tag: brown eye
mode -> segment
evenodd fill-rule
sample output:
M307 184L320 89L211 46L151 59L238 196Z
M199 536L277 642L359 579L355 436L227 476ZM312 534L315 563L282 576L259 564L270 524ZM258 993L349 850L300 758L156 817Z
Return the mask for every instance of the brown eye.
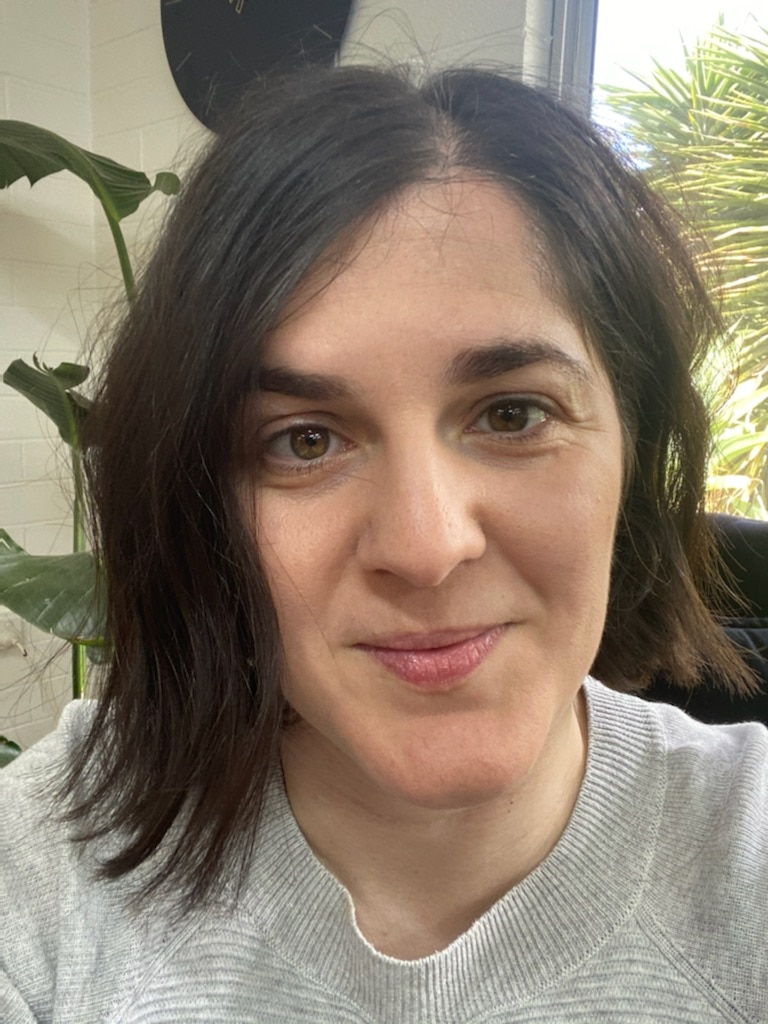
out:
M311 460L319 458L326 454L330 446L329 431L315 427L302 427L291 431L289 437L290 448L294 455L303 460Z
M495 431L506 432L512 432L524 430L529 424L531 408L529 403L522 402L518 400L506 400L488 408L487 421L490 428Z

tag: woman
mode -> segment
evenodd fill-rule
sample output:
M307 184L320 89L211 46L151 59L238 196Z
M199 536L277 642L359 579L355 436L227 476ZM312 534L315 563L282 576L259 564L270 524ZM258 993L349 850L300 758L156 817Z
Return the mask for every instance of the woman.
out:
M495 74L456 70L416 87L394 73L348 68L264 84L214 144L177 206L107 365L89 461L100 548L110 580L109 621L114 653L98 704L69 707L58 731L3 773L9 796L7 1018L14 1021L654 1021L764 1021L768 988L765 729L755 725L713 729L632 696L661 668L691 688L705 665L736 691L749 687L746 671L716 625L712 558L701 510L708 421L690 376L719 323L666 210L587 124L547 96ZM63 772L67 827L49 803Z

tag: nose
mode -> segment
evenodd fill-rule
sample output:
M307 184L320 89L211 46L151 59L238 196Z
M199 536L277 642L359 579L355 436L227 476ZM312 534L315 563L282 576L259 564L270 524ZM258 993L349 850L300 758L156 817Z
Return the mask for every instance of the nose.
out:
M479 498L473 485L471 469L457 453L429 449L421 452L390 457L371 488L367 519L359 537L357 552L359 562L366 571L390 573L417 587L435 587L445 580L458 565L481 558L486 548L486 539L478 513Z

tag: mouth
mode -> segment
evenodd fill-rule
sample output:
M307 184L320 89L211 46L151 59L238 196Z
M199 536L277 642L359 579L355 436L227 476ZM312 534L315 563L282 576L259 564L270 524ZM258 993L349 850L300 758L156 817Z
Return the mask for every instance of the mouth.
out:
M421 689L438 691L452 688L477 668L491 652L507 628L506 623L489 627L474 628L467 630L451 630L428 633L399 635L378 639L371 643L361 643L356 646L401 679Z

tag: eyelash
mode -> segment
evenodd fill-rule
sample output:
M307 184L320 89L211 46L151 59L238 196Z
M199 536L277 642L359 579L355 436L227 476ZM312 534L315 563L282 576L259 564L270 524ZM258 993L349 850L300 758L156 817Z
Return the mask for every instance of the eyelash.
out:
M475 427L467 432L474 433L487 433L492 434L505 443L522 443L521 436L526 438L535 431L542 424L550 420L552 416L551 409L540 400L517 395L509 395L495 400L485 407L484 412L474 421ZM541 414L541 418L537 424L513 431L505 431L490 425L487 431L478 430L476 426L480 421L489 417L494 411L498 412L503 406L516 411L525 410L526 418L530 417L532 410Z
M262 451L265 463L282 474L295 474L310 473L321 469L329 459L333 458L339 453L325 454L315 459L301 460L295 453L291 455L277 456L269 452L270 446L275 447L281 440L290 445L291 435L304 433L308 434L312 431L328 435L332 439L341 440L336 432L325 426L311 421L302 423L296 423L287 428L281 429L265 439L262 444ZM350 446L342 441L340 445L340 450Z
M353 446L351 442L346 443L335 431L321 423L308 420L281 429L266 437L262 442L264 461L270 468L284 475L312 473L321 470L327 462ZM523 444L532 442L546 428L553 418L553 413L549 405L541 400L518 395L506 395L495 399L486 405L465 433L487 435L495 441L505 444ZM329 454L325 453L314 459L303 460L294 453L278 456L269 451L281 441L289 446L292 435L302 434L307 435L313 432L324 435L330 439L330 447L337 449ZM506 405L524 411L528 420L533 412L541 414L538 422L514 431L495 429L489 424L487 429L478 428L478 424Z

